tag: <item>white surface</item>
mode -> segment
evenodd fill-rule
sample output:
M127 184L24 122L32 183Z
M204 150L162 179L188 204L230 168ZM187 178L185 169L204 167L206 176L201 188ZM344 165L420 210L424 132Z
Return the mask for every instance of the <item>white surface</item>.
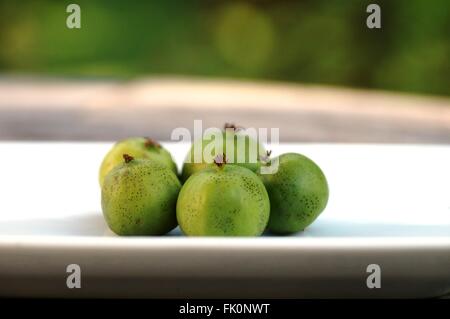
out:
M274 147L274 155L286 152L298 152L306 155L318 163L326 174L330 189L330 198L327 208L314 224L303 233L297 234L302 237L407 236L450 236L450 146L348 145L285 144ZM100 203L100 191L97 180L99 163L112 144L88 143L0 143L0 235L29 235L112 236L103 221ZM166 144L180 166L189 147L185 144Z
M112 144L108 143L0 143L0 281L8 283L0 286L0 295L41 296L71 296L64 286L49 284L59 276L65 281L65 264L73 262L82 263L93 278L111 278L107 285L117 277L126 277L130 284L121 290L105 288L105 282L93 284L74 296L158 296L178 297L247 296L323 297L356 296L435 296L450 291L450 146L284 144L273 147L274 155L286 152L299 152L311 158L321 166L329 181L330 199L327 209L306 231L293 236L239 239L168 237L119 238L110 232L103 220L100 205L100 191L97 178L98 168L103 156ZM365 285L365 265L371 262L384 264L392 284L380 292L368 291ZM222 276L251 279L255 277L274 280L280 276L279 270L287 281L272 282L274 288L253 284L256 290L234 289L227 286L227 282L215 282L216 291L208 283ZM185 144L165 144L180 165L189 147ZM30 276L45 283L45 288L30 287L26 280ZM182 277L181 273L193 278L202 277L204 282L182 279L174 283L173 277ZM340 287L330 286L329 282L342 282Z

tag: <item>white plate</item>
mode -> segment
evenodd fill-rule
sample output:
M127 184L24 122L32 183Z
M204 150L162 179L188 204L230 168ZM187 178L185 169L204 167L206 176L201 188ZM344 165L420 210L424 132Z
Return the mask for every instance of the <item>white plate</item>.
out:
M300 152L315 160L323 169L329 181L330 197L328 207L315 223L304 232L288 237L233 238L182 238L178 230L165 237L119 238L110 232L103 220L100 205L100 192L97 179L98 166L111 143L5 143L0 144L0 295L10 296L139 297L423 297L438 296L450 292L450 146L283 144L274 148L274 155L285 152ZM82 289L68 289L66 285L66 266L77 263L82 269ZM381 268L381 289L369 289L366 284L368 264L378 264ZM189 144L166 144L180 165L189 146Z

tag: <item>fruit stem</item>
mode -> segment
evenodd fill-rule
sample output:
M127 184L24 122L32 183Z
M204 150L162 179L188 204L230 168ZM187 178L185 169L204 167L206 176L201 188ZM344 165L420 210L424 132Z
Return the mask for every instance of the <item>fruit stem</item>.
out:
M145 147L150 148L148 147L153 147L160 148L161 146L158 142L152 139L147 137L144 144Z
M264 164L268 164L270 162L270 158L272 151L273 150L267 150L265 155L260 156L260 161L264 163Z
M128 163L134 160L134 157L131 156L127 154L123 154L123 158L126 164L127 163Z
M225 154L221 154L223 155L217 155L214 160L214 162L219 168L224 166L227 162Z
M233 131L237 132L237 131L245 129L243 128L245 127L235 125L234 123L225 123L224 125L224 129L225 131L230 128L234 130Z

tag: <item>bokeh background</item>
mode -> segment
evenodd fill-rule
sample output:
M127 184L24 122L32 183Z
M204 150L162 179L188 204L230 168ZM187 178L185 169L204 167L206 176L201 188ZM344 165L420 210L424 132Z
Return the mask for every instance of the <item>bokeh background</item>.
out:
M180 126L192 127L193 119L203 119L207 125L220 125L224 122L238 122L246 126L280 127L282 139L292 141L411 142L450 143L450 116L449 112L450 78L450 2L446 0L415 0L375 1L382 9L382 29L366 28L366 6L374 1L353 0L320 0L160 1L76 0L81 8L81 29L69 29L65 26L67 1L10 1L0 0L0 139L56 139L109 140L137 134L150 135L167 140L173 127Z

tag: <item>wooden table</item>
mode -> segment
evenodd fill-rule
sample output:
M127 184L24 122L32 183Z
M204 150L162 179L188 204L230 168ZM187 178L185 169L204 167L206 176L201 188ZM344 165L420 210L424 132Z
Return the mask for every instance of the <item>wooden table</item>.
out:
M4 76L0 78L0 140L114 140L129 136L150 136L160 140L169 140L171 131L177 127L186 127L192 130L194 119L202 119L204 127L216 126L221 128L225 122L232 122L248 127L279 127L281 141L405 143L429 143L450 144L450 98L424 96L320 86L313 86L272 82L247 82L193 78L148 78L125 82L114 81L62 79L54 78L23 78Z

